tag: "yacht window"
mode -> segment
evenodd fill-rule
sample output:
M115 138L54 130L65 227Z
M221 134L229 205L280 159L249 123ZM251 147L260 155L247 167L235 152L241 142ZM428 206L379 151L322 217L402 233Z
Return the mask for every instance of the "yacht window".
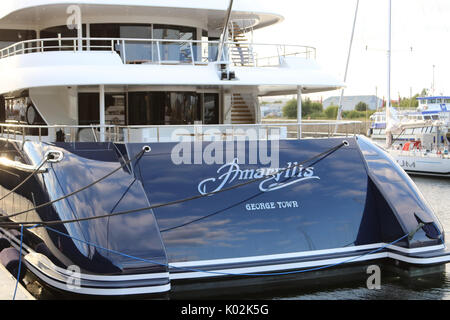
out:
M11 122L26 124L26 114L27 108L31 103L31 102L28 97L18 97L20 98L7 99L6 102L6 109L5 113L6 117L6 121Z
M193 125L197 122L202 120L199 95L195 93L170 93L170 110L166 111L165 115L166 117L166 122L170 122L170 124L182 124Z
M439 116L437 115L433 115L432 118L434 120L439 120Z
M118 24L91 24L90 27L90 34L92 38L119 38L120 36L120 25Z
M207 125L214 124L219 124L219 94L204 94L204 104L203 112L204 114L203 119L203 123Z
M191 63L193 59L197 61L197 57L192 57L191 50L191 40L196 40L196 28L162 25L154 25L153 30L153 39L174 40L185 40L188 42L180 42L174 43L169 41L160 43L160 50L161 60L164 62L180 62ZM194 55L199 56L197 53L198 50L194 50ZM198 45L192 44L194 48Z
M2 96L0 96L0 123L5 123L6 119L6 102L4 97Z
M430 99L429 102L429 104L436 104L436 99Z
M99 93L79 93L78 98L78 113L79 125L84 126L100 124L99 101ZM126 125L126 93L105 93L105 123L108 125Z
M120 38L120 29L119 24L90 24L90 38ZM104 50L100 47L106 45L111 41L105 40L106 41L98 40L92 40L90 44L91 44L91 50ZM121 51L121 48L116 48L117 51Z
M77 30L75 29L70 29L66 26L55 26L57 27L46 28L48 29L41 30L40 35L41 38L58 38L58 35L61 34L61 37L66 38L76 38L77 36ZM86 29L84 25L83 28L83 36L85 36Z
M99 102L99 93L79 93L78 98L78 109L79 125L84 126L93 125L97 125L100 123Z
M424 119L427 120L431 120L431 116L424 116Z
M22 41L35 39L36 37L36 33L35 31L25 30L14 30L0 29L0 49L6 48L7 47L11 45Z
M150 93L146 92L130 92L128 95L128 99L129 103L128 107L129 125L164 125L164 108L167 108L168 103L167 102L166 94L163 92Z
M60 34L62 38L77 38L77 29L70 29L66 26L58 26L49 28L40 31L40 39L49 39L58 38ZM73 40L61 40L61 49L58 41L45 41L44 46L46 51L73 51L74 44ZM82 36L86 38L86 29L83 25L83 32Z
M450 99L444 99L444 103L446 104L450 104Z
M39 113L29 97L27 90L25 94L19 97L4 99L3 96L0 100L0 104L3 110L0 114L0 122L28 125L45 126L46 124L44 120ZM26 128L26 135L34 135L36 136L40 134L44 136L48 135L48 129L44 128L40 130L37 128Z
M125 41L125 48L127 61L131 61L135 63L142 63L154 61L153 52L152 53L153 46L151 42L133 41ZM131 39L152 39L152 29L150 25L120 25L120 38ZM156 55L156 49L155 52Z
M193 125L198 121L202 121L201 99L199 94L190 92L130 92L128 95L129 102L128 106L129 124L134 125Z
M91 38L98 38L146 39L173 40L185 40L188 42L159 42L159 48L156 47L156 42L130 41L125 41L125 49L122 43L116 44L116 49L121 55L126 57L128 63L136 63L159 62L159 56L163 62L182 62L191 63L193 59L197 60L197 56L201 57L201 48L196 49L197 46L202 46L187 41L196 40L196 28L177 26L143 24L91 24L90 29ZM91 42L94 51L98 47L108 45L106 41L96 40ZM192 57L191 48L191 44L193 48L194 57Z
M153 39L164 39L185 40L196 40L196 28L178 26L162 25L154 25L153 29Z
M123 93L109 93L105 95L105 121L107 125L126 125L126 95Z

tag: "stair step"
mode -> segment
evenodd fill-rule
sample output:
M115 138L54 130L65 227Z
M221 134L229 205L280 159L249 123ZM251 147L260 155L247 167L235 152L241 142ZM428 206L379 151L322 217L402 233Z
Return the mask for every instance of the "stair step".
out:
M245 112L247 113L232 113L232 117L245 118L249 118L247 117L253 118L253 115L249 112Z
M245 105L243 104L237 105L233 104L233 109L248 109L248 107L245 103Z
M248 120L253 119L253 116L237 116L233 115L232 114L231 119L238 120Z
M249 116L253 117L252 116L251 112L247 111L242 112L238 112L232 111L231 114L233 116L240 116L238 117L245 116Z

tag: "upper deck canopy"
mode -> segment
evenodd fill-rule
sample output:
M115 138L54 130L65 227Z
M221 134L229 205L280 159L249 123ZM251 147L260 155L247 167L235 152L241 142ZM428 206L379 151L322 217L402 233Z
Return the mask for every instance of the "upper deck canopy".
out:
M182 24L187 21L195 21L197 26L209 30L220 28L223 24L228 2L221 0L198 0L194 1L176 0L80 0L76 1L70 0L3 0L0 9L0 28L33 29L40 29L56 25L65 25L68 15L66 11L69 5L79 5L83 15L83 22L87 23L116 22L132 22L139 23L148 22L150 18L177 20ZM266 0L251 1L247 0L235 1L232 19L238 20L243 19L247 21L252 21L252 27L256 29L277 23L283 20L282 16L271 11Z

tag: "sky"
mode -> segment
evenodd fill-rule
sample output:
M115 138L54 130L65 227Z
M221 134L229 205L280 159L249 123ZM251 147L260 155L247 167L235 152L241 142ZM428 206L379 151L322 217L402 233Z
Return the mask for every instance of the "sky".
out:
M395 101L399 96L406 97L419 93L425 88L432 89L434 72L435 94L450 94L450 21L450 0L392 0L392 56L391 79L391 96ZM254 42L285 43L314 46L317 50L317 61L324 69L343 81L357 0L277 0L276 12L284 16L285 22L254 32ZM387 65L388 35L388 0L360 0L356 26L345 91L345 95L377 95L381 98L387 96L388 69ZM332 91L309 96L313 99L339 95L340 91Z

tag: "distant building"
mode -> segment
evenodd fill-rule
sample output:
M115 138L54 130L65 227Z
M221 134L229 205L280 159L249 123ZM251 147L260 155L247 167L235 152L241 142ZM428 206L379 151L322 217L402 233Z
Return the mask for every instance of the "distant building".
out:
M284 105L285 104L281 104L277 103L278 104L270 104L262 105L261 108L261 114L262 118L269 117L281 117L283 116L282 112L282 108Z
M363 102L367 104L370 110L375 110L383 106L383 100L373 95L370 96L344 96L342 102L344 112L345 111L349 111L354 110L356 105L360 102ZM325 109L331 105L335 105L338 106L339 104L340 97L336 96L337 97L330 97L323 101L323 105L324 109Z

